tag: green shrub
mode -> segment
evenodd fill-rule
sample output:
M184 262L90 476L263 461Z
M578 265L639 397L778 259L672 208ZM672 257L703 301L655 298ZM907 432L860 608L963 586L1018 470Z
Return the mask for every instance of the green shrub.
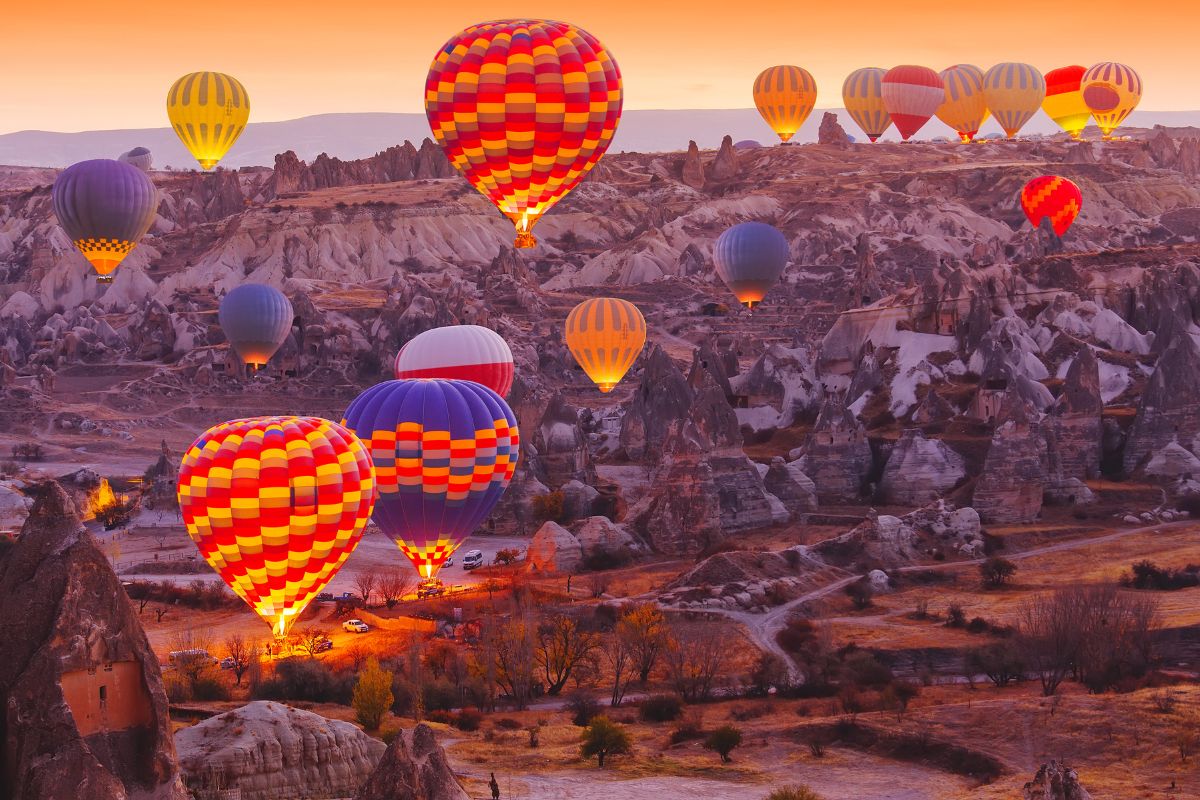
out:
M742 734L739 728L730 724L725 724L714 730L706 739L704 743L704 748L718 753L725 764L731 761L729 754L742 743Z

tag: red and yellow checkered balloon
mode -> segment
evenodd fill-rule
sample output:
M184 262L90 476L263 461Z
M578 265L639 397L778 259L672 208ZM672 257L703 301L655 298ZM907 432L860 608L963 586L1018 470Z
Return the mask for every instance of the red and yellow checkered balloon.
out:
M513 222L517 230L516 247L532 247L537 243L531 232L538 219L576 186L606 151L617 129L622 105L622 84L618 65L601 43L584 30L565 22L516 19L475 24L452 37L438 52L427 75L425 105L432 132L454 166Z
M1082 195L1080 189L1074 182L1059 176L1044 175L1034 179L1025 185L1021 195L1021 205L1026 215L1035 228L1040 226L1043 218L1049 217L1057 236L1063 236L1081 211L1082 205Z
M182 460L177 492L185 524L200 553L232 590L282 636L335 574L357 545L374 505L375 479L369 452L354 434L334 422L314 417L264 417L230 421L210 428L195 441Z

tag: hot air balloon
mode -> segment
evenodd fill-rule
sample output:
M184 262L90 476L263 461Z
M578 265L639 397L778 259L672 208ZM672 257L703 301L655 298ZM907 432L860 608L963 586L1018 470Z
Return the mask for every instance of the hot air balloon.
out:
M771 287L778 281L789 259L789 245L784 235L771 225L754 221L737 224L727 229L719 236L714 246L713 257L717 273L742 304L751 309L762 300Z
M286 339L292 328L294 317L293 307L287 297L279 290L263 284L244 284L237 287L224 296L220 303L218 315L219 323L230 344L244 363L256 369L265 365Z
M751 140L741 140L735 143L734 144L734 148L738 150L748 150L757 149L762 147L761 143L756 140Z
M55 214L62 228L91 264L102 282L112 282L111 274L149 229L154 220L158 201L155 186L143 171L128 164L106 158L75 163L60 174L53 185L52 202Z
M610 392L634 363L644 346L646 338L646 325L644 317L634 304L618 298L594 298L585 301L573 308L566 319L565 340L575 360L603 393Z
M507 342L497 333L485 327L474 325L454 325L428 330L415 337L402 347L395 360L395 375L397 379L420 378L436 378L474 381L488 387L502 397L507 396L514 379L513 355Z
M237 79L224 73L203 71L190 73L178 79L170 88L167 98L168 118L177 135L205 171L213 168L226 154L244 130L249 118L249 99L246 90Z
M939 119L958 133L963 143L971 142L988 115L983 89L984 72L979 68L969 64L960 64L945 69L939 75L944 85L944 101L936 112Z
M119 155L117 160L131 165L136 167L144 172L148 172L152 166L152 158L151 151L144 147L136 147Z
M1041 73L1031 65L1011 62L994 65L984 76L984 93L988 109L1011 140L1020 130L1039 109L1046 95L1046 82Z
M903 65L890 69L882 78L882 99L890 117L905 141L918 132L943 103L945 96L942 80L938 74L925 66Z
M843 100L847 111L872 142L876 141L892 123L882 97L882 81L887 71L880 68L862 68L851 73L846 79L843 86Z
M1125 65L1113 62L1103 62L1090 67L1081 79L1083 98L1101 130L1105 141L1110 140L1113 133L1136 107L1140 101L1143 90L1142 80L1136 71Z
M359 542L374 503L375 485L368 449L348 429L327 420L311 417L262 417L225 422L209 429L194 442L185 455L180 468L177 491L181 512L190 536L208 565L281 637L332 578Z
M358 396L347 409L343 424L368 443L374 464L378 493L373 519L392 538L424 578L433 578L445 561L487 517L511 480L518 460L519 436L515 416L503 399L489 388L470 381L419 379L390 381L375 385Z
M753 84L753 98L760 115L784 143L788 142L803 124L814 108L817 96L817 86L814 78L806 69L792 65L781 65L767 68L758 75Z
M435 56L427 77L425 103L430 128L453 165L516 226L518 249L536 245L532 230L537 221L581 181L606 151L618 126L622 104L622 86L619 67L603 45L586 31L568 23L540 20L502 20L474 25L453 36Z
M1035 228L1041 225L1043 218L1049 218L1057 235L1061 237L1065 234L1082 209L1082 197L1080 189L1074 182L1060 176L1044 175L1030 181L1023 189L1021 195L1021 205L1026 215Z
M1042 108L1048 116L1074 139L1079 139L1092 114L1084 99L1082 89L1082 78L1087 69L1081 66L1069 66L1050 71L1045 75L1046 87L1046 96L1042 104Z

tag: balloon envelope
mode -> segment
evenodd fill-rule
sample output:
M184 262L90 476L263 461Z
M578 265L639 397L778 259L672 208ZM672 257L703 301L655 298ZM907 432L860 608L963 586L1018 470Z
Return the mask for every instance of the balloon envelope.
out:
M1142 80L1136 71L1125 65L1114 62L1102 62L1089 68L1081 79L1083 97L1107 141L1139 103L1144 89Z
M117 160L131 165L136 167L144 172L148 172L152 166L152 155L150 150L144 147L136 147L119 155Z
M205 171L211 169L224 157L243 131L249 119L249 101L247 91L236 78L223 73L203 71L190 73L178 79L169 90L167 98L168 118L177 135Z
M1052 70L1045 75L1046 85L1046 96L1042 105L1043 110L1054 122L1074 139L1079 139L1091 116L1091 111L1083 97L1082 86L1082 78L1086 71L1084 66L1070 66Z
M789 258L789 245L784 235L771 225L759 222L746 222L732 226L722 233L714 245L713 258L718 274L742 304L752 309L755 304L759 303L781 276Z
M540 218L576 186L607 150L619 122L623 97L619 67L603 45L589 33L569 23L540 20L502 20L474 25L453 36L435 56L426 80L425 109L432 132L453 165L517 227L516 247L533 247L537 242L530 231Z
M396 379L421 378L435 378L476 381L503 397L507 395L512 386L514 375L513 357L509 345L499 334L485 327L473 325L452 325L428 330L415 337L402 347L397 355L394 368Z
M817 86L814 78L806 69L792 65L781 65L768 68L759 74L753 84L753 99L760 114L767 123L783 142L788 142L800 128L814 108L817 96Z
M103 279L112 273L149 229L154 220L157 207L157 192L151 180L138 168L115 160L99 159L76 163L60 173L52 188L52 204L59 224Z
M989 111L996 119L1009 138L1013 138L1041 107L1046 95L1046 82L1041 73L1031 65L1013 62L1006 62L991 67L984 76L984 93Z
M375 469L378 492L373 519L393 539L423 577L432 579L445 561L488 516L512 478L519 456L519 435L514 413L494 391L472 381L422 380L386 381L365 391L348 407L343 424L368 443Z
M221 299L218 316L220 325L231 345L245 364L260 367L266 364L286 339L291 330L294 319L293 307L287 297L276 288L261 284L244 284L232 290Z
M1082 195L1078 186L1068 179L1059 176L1045 175L1032 180L1023 188L1021 196L1021 205L1027 217L1035 228L1041 225L1043 218L1049 218L1057 235L1061 236L1065 234L1082 209Z
M934 114L945 99L944 89L940 76L930 68L913 65L901 65L887 71L882 80L882 99L889 116L905 141L917 133Z
M364 444L345 428L327 420L310 417L265 417L230 421L210 428L191 445L181 464L177 489L180 508L189 534L205 560L231 589L270 625L277 636L285 636L294 621L329 582L359 542L373 506L375 485L370 458Z
M984 96L983 86L984 72L974 65L960 64L948 68L939 73L944 85L944 101L936 113L939 119L957 132L964 143L972 141L988 115L988 111Z
M862 68L851 73L846 79L843 86L843 101L848 113L869 138L874 143L885 132L892 122L882 97L882 81L887 71L880 68Z
M645 318L634 304L619 298L593 298L578 304L568 315L565 328L565 341L575 360L602 392L610 392L634 363L644 347L646 336Z

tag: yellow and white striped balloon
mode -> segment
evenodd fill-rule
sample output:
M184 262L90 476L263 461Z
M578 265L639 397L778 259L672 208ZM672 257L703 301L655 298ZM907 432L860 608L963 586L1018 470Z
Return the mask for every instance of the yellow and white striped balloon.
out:
M759 74L753 85L753 98L759 113L783 142L788 142L800 128L811 113L816 103L817 91L815 79L806 69L792 65L781 65L768 68Z
M963 143L971 142L989 115L983 89L984 73L979 67L968 64L958 64L941 71L940 76L944 84L945 100L936 113L939 119L958 133Z
M574 358L600 390L606 393L612 390L633 364L644 347L646 336L646 321L635 305L622 299L605 297L586 300L575 307L569 314L566 321L565 340Z
M1143 89L1142 80L1136 71L1126 65L1114 62L1103 62L1090 67L1080 81L1084 99L1102 132L1104 140L1109 140L1116 129L1136 107L1140 101Z
M984 91L987 107L1010 139L1015 138L1018 132L1041 107L1046 94L1046 82L1041 72L1030 64L1007 62L992 66L984 76Z
M861 68L851 73L846 79L843 85L843 100L845 108L851 117L869 138L874 143L885 132L892 122L882 99L882 80L887 71L881 68Z
M249 99L246 90L237 79L222 73L205 71L187 74L177 80L170 89L167 98L168 118L176 133L204 170L209 170L223 158L244 130L249 118Z

